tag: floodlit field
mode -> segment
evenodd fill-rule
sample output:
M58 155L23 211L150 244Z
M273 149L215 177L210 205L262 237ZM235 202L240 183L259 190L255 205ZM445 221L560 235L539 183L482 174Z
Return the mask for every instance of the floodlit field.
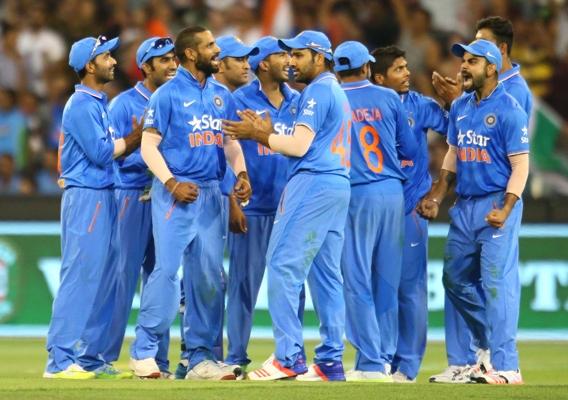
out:
M467 399L568 399L568 342L524 342L519 344L523 375L526 385L516 387L491 387L484 385L437 385L427 383L428 376L441 371L445 366L445 352L442 342L430 343L417 385L405 385L369 383L303 383L291 381L281 382L254 383L249 381L225 382L151 381L130 380L126 381L107 381L95 380L79 382L41 379L46 357L43 339L31 339L1 338L0 343L0 400L19 399L101 399L169 400L174 399L192 400L203 399L242 399L246 400L261 399L267 400L286 399L361 399L365 400L378 399L417 399L421 400L451 398L456 400ZM256 340L251 345L251 355L255 362L253 366L259 365L272 351L272 341ZM177 362L179 344L176 340L171 347L172 370ZM353 365L353 350L349 346L345 358L346 370ZM128 352L125 346L118 368L127 368ZM315 343L309 342L306 347L311 351Z

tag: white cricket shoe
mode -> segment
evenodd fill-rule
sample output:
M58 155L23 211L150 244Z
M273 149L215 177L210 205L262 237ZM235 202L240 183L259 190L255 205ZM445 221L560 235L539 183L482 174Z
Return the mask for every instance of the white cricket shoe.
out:
M471 367L469 373L470 381L476 382L483 377L485 373L493 370L493 368L490 359L490 351L483 349L479 349L476 351L477 361L476 365Z
M135 376L144 379L157 379L161 377L161 371L156 363L155 359L150 357L145 359L139 360L130 357L129 366Z
M472 367L468 365L462 366L451 365L439 374L434 375L430 376L429 381L431 383L440 383L459 384L463 384L470 383L470 376Z
M510 384L511 385L520 385L524 384L523 379L519 370L513 371L498 371L492 370L487 372L481 377L477 379L477 383L496 385Z
M399 371L397 371L393 374L392 375L392 379L394 383L416 383L416 379L411 379L406 375L403 373Z
M376 371L349 370L345 374L346 381L350 382L357 381L375 382L388 383L392 383L394 378L390 375L382 372Z
M231 367L225 364L219 363L212 360L204 360L196 365L190 370L188 372L185 379L190 380L235 380L236 378L235 374Z
M276 358L272 355L263 363L261 368L254 370L247 374L249 380L254 380L265 381L285 379L296 377L298 375L293 369L289 368L283 367Z

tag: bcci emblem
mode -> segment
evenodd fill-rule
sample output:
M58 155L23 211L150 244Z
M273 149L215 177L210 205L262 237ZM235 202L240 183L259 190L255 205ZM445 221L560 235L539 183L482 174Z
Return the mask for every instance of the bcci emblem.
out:
M11 315L14 310L14 306L9 297L10 281L10 270L16 260L16 255L14 251L4 243L0 241L0 322Z
M413 118L409 116L408 119L409 126L412 128L414 128L415 124L415 122Z
M490 114L486 116L484 120L485 125L490 128L494 126L495 126L497 120L495 114Z
M223 107L223 101L219 96L215 96L213 99L213 101L216 107L221 108Z

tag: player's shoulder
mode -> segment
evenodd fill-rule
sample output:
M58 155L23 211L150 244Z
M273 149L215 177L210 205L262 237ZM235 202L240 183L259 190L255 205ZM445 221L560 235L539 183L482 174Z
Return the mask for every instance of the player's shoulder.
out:
M130 88L128 89L123 91L113 98L109 103L109 110L112 110L114 108L128 104L131 102L134 95L136 93L134 88Z
M287 83L283 83L281 87L282 92L283 92L286 97L293 101L297 101L300 97L300 92L294 89Z
M257 80L254 80L245 85L240 87L233 92L233 95L236 100L245 101L251 98L251 96L256 96L256 95L258 91L258 85Z
M408 93L409 100L419 105L439 105L439 103L433 98L416 91L412 90L411 89Z

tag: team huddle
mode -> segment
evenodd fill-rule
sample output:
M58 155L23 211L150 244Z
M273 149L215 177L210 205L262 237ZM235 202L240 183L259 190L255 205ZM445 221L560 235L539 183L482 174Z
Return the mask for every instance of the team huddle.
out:
M333 49L325 33L305 30L290 40L265 36L249 47L232 35L216 38L203 27L185 28L175 39L153 37L140 44L135 57L144 79L108 103L102 87L113 79L116 61L110 53L118 47L118 39L85 38L72 45L68 61L81 80L65 107L60 138L62 254L61 284L55 300L47 341L46 378L78 379L169 378L200 380L259 380L415 382L426 347L428 221L437 217L440 203L451 189L458 197L450 212L451 220L444 257L445 321L448 368L429 380L438 383L523 384L515 341L520 301L518 238L522 213L522 195L528 174L528 117L532 103L528 87L509 57L513 39L512 23L497 16L478 21L476 39L469 44L453 44L451 52L462 61L458 80L434 74L432 82L444 105L409 88L410 73L404 51L394 45L369 51L361 42L347 41ZM253 312L265 270L275 349L260 369L247 371ZM306 282L320 323L320 341L312 364L307 363L302 333ZM130 351L130 372L119 371L112 364L118 359L141 270L143 283L140 310ZM437 182L430 179L427 134L429 129L447 137L448 148ZM180 361L174 373L169 372L169 330L179 311L182 315ZM354 368L343 370L344 335L357 351ZM222 264L226 245L230 260L228 278ZM224 311L229 352L223 354ZM289 80L306 85L301 94L288 85Z

